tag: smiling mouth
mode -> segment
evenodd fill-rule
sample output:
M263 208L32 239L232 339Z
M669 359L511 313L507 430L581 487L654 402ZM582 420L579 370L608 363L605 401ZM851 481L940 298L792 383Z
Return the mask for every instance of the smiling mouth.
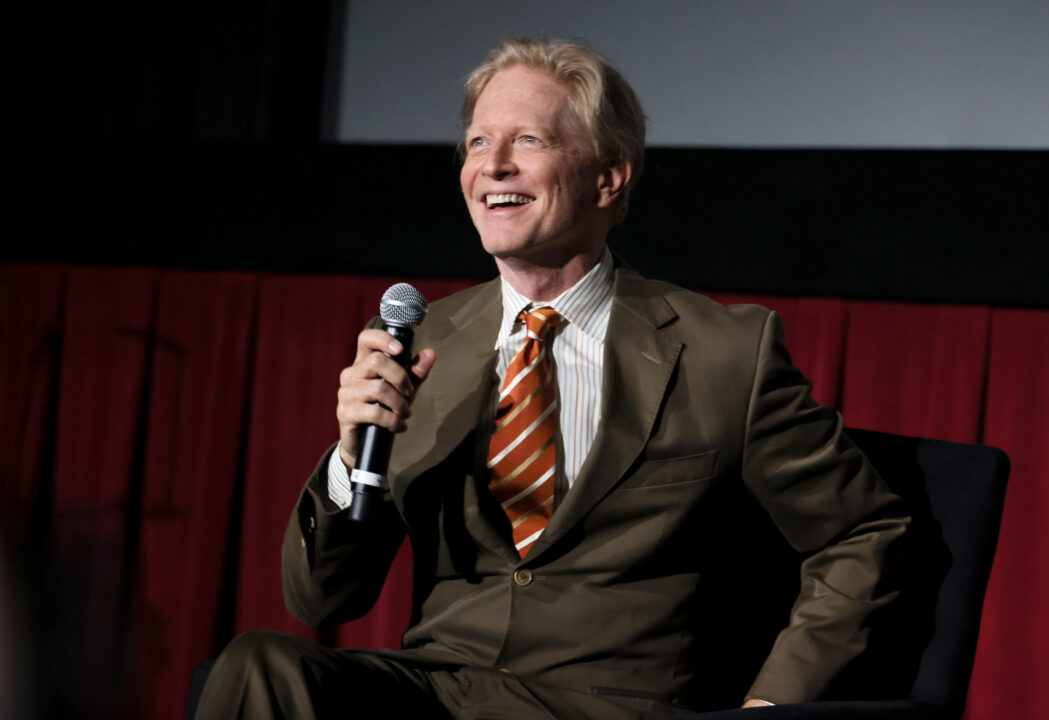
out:
M515 207L525 205L534 202L536 198L516 193L505 193L503 194L489 194L485 196L484 200L488 209L498 207Z

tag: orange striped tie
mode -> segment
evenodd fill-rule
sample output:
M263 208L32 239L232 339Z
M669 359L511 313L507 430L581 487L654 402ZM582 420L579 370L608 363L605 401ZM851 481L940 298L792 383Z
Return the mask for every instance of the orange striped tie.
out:
M552 512L555 479L557 420L557 391L550 354L544 338L563 319L553 308L543 307L520 313L526 325L526 338L523 346L508 367L499 398L494 429L488 453L489 487L509 518L517 551L523 558L547 524Z

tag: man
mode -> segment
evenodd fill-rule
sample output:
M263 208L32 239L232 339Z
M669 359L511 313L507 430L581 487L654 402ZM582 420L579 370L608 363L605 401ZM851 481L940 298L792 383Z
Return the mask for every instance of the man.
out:
M340 441L311 477L288 526L283 553L285 602L308 625L356 618L371 608L405 532L411 537L414 556L414 614L401 651L332 650L289 636L253 632L234 641L220 659L202 698L201 716L294 717L646 718L683 714L706 705L710 681L698 669L717 663L705 655L706 599L732 547L724 547L738 496L751 496L805 559L800 592L789 620L743 701L746 706L816 699L864 649L870 617L893 597L880 569L908 523L899 504L841 430L840 416L809 399L809 385L788 361L777 316L755 306L723 307L689 291L642 278L609 254L604 240L625 211L629 191L642 169L644 117L629 84L605 61L579 45L510 40L497 47L468 80L461 185L472 218L501 278L435 303L416 337L421 350L408 372L390 358L403 348L378 328L360 333L356 361L341 374L338 410ZM372 524L351 523L344 508L353 501L346 482L363 422L397 431L382 519Z

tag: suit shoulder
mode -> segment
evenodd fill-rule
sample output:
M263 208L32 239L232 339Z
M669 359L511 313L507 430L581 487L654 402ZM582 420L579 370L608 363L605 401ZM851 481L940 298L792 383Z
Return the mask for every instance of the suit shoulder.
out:
M454 331L457 323L461 323L473 316L480 315L494 303L501 303L500 285L498 278L459 291L435 301L429 305L427 316L417 332L417 339L421 337L425 341L430 341L444 336Z
M646 287L648 292L661 295L682 320L686 322L702 322L742 329L764 327L773 311L758 304L724 304L690 289L683 288L668 282L638 277L636 281Z
M460 309L468 304L481 294L492 291L493 284L498 286L498 278L492 281L483 282L456 292L430 303L428 317L447 317L453 315Z

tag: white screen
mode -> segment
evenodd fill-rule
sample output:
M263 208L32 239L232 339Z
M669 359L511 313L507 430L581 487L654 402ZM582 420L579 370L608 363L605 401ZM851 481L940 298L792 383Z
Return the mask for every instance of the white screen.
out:
M807 0L754 2L743 0L511 0L348 0L336 94L328 103L337 116L328 120L336 141L373 143L454 142L458 137L458 111L464 78L504 36L583 37L618 66L638 92L649 118L649 144L663 146L809 147L1049 148L1049 2L1002 0L907 1Z

